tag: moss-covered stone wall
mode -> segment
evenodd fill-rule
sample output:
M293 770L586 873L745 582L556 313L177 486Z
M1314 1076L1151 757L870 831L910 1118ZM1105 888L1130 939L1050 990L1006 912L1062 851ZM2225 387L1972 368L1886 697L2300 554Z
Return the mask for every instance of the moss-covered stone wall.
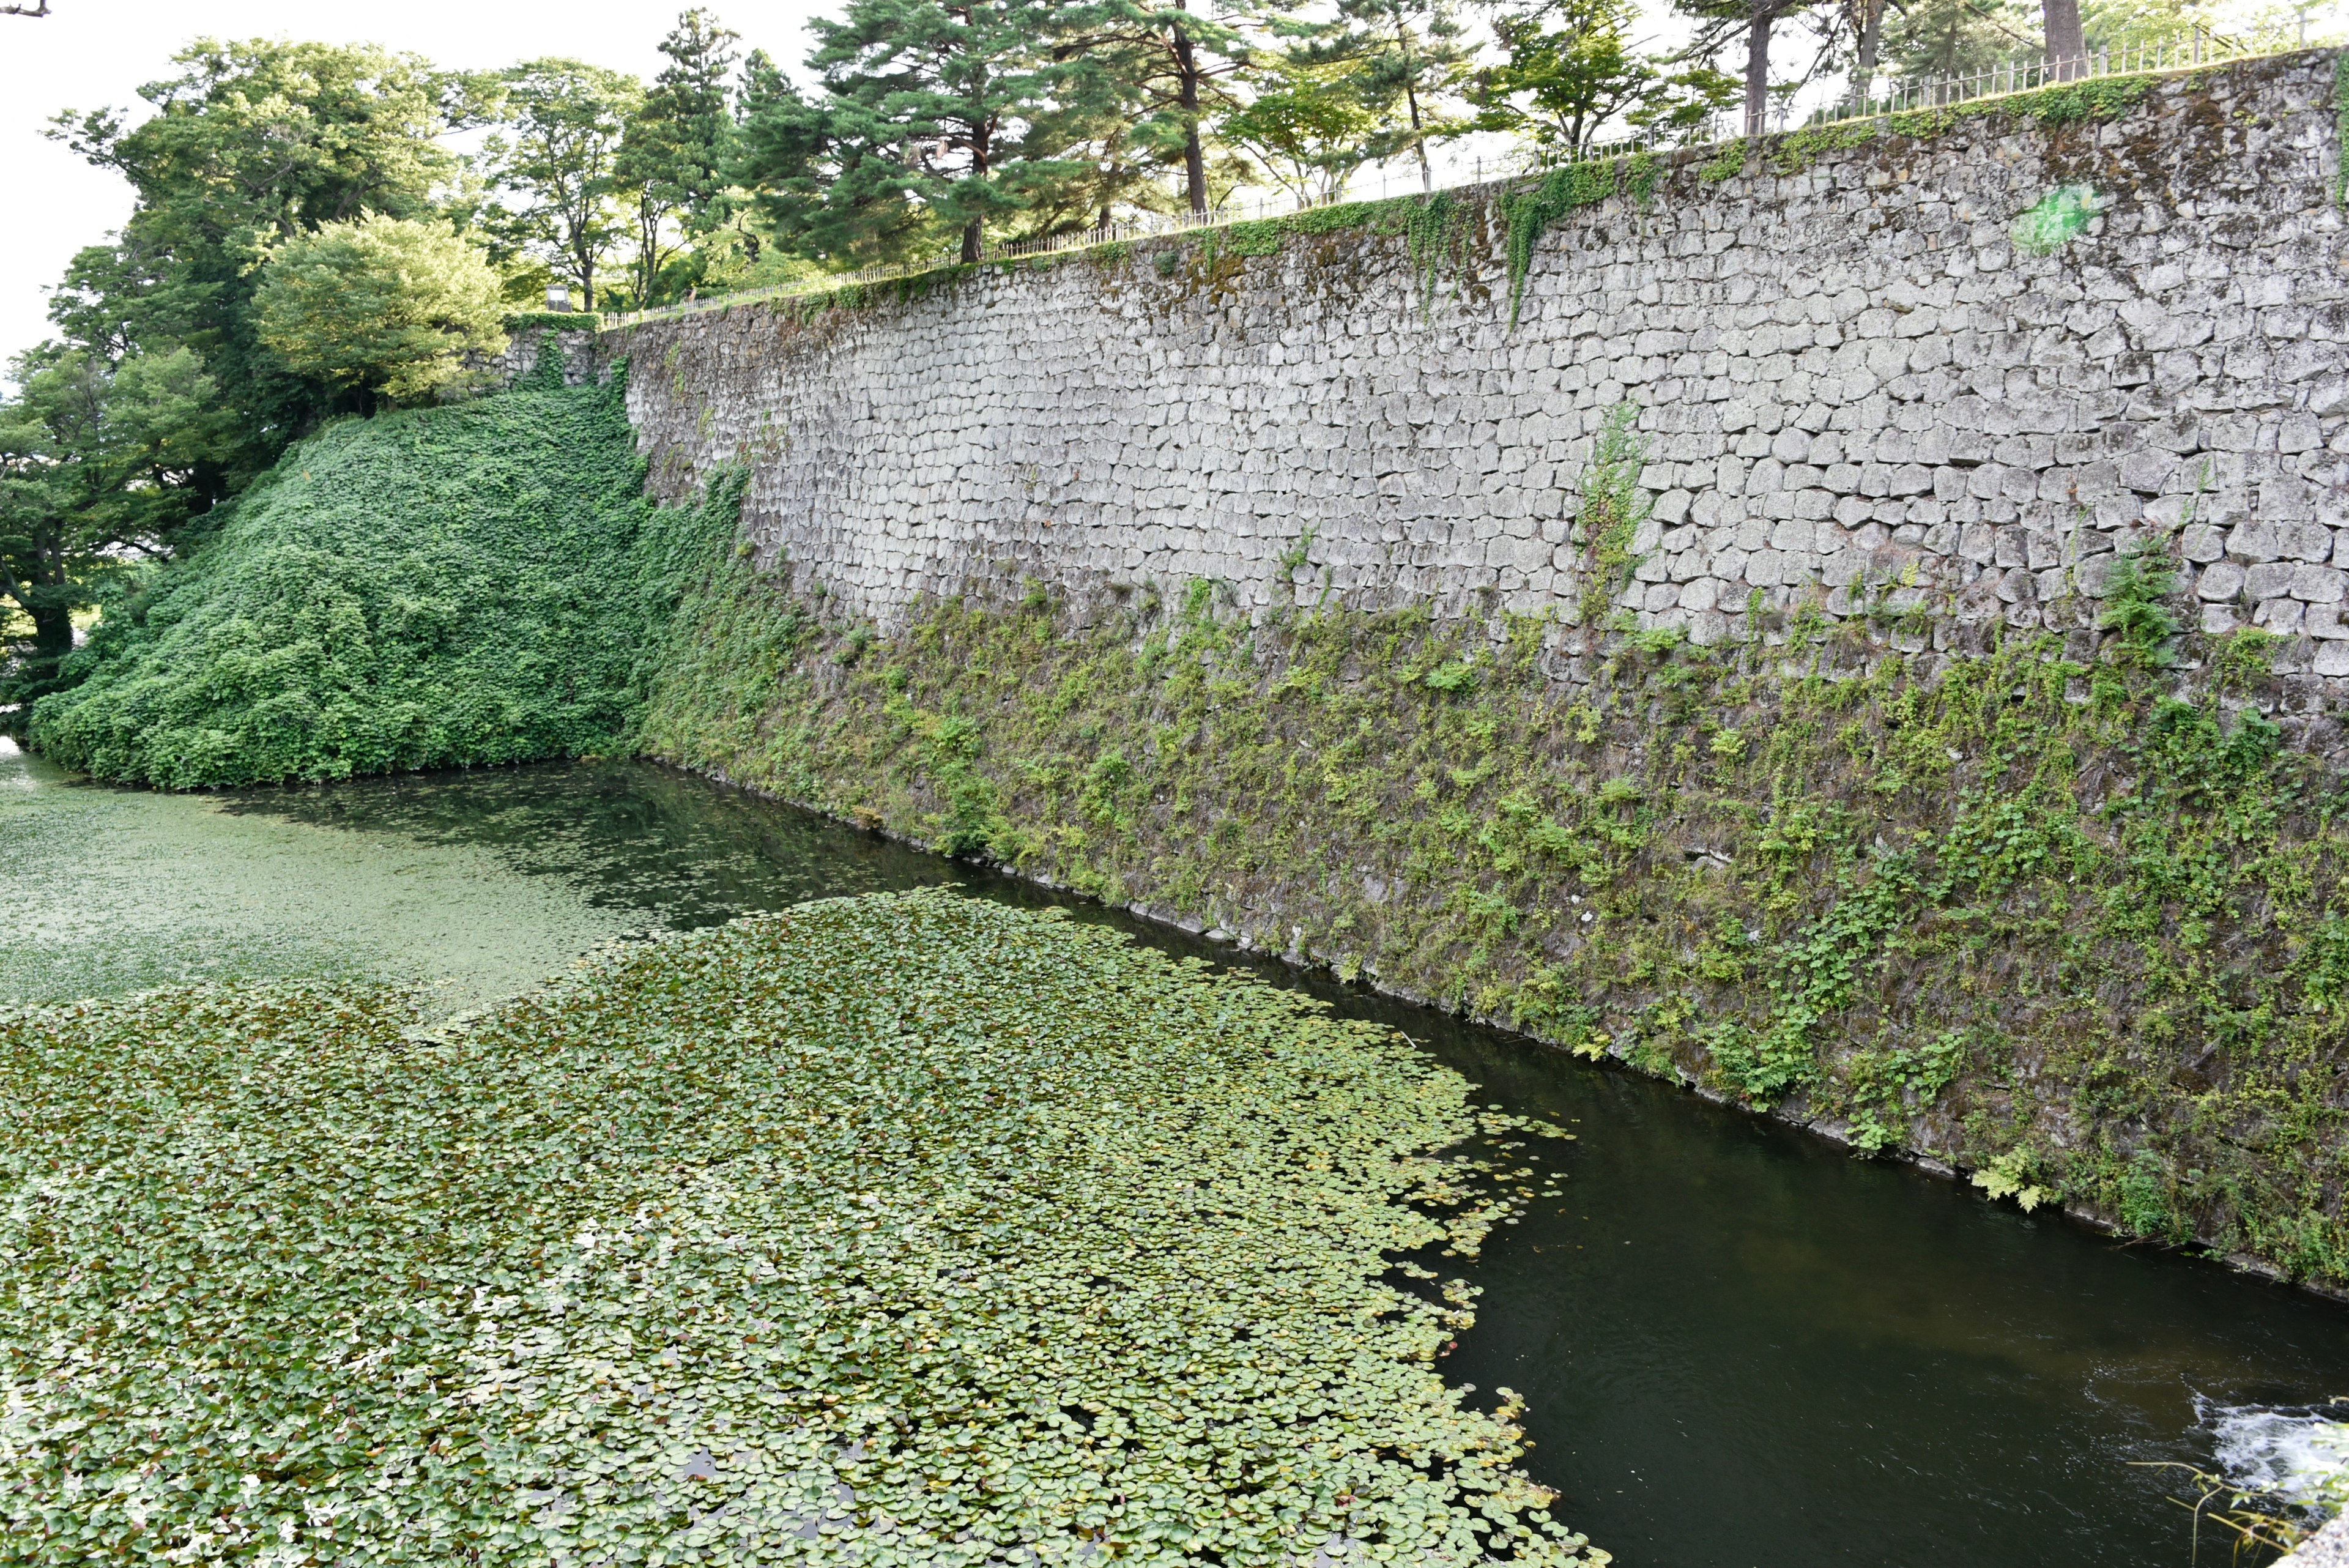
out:
M1023 602L933 604L887 636L736 558L688 609L641 742L652 755L1392 991L1425 999L1803 1121L1869 1152L1904 1151L1971 1172L1986 1189L2337 1288L2349 1284L2343 1206L2349 923L2342 776L2290 746L2256 704L2276 693L2261 636L2110 646L2084 665L2045 634L2008 633L1930 673L1817 617L1705 649L1669 639L1619 638L1579 682L1539 620L1439 625L1425 609L1290 611L1251 624L1204 582L1091 622L1040 588ZM2200 655L2193 680L2158 661Z
M2341 877L2336 527L2349 531L2349 384L2334 61L2313 54L1795 135L1705 155L1589 167L1462 199L1335 211L1181 242L606 334L600 352L631 355L631 405L656 486L673 495L747 469L743 536L682 615L639 741L647 753L1806 1122L1857 1147L1966 1171L1994 1199L2044 1204L2333 1289L2349 1288L2344 1168L2349 898Z
M927 597L1010 592L1028 576L1089 599L1213 578L1248 613L1317 604L1611 618L1719 643L1751 607L1864 616L1879 598L1928 612L1916 641L1946 650L1982 625L2092 630L2114 562L2149 535L2173 547L2204 630L2253 624L2288 638L2278 670L2349 682L2349 231L2335 195L2339 116L2333 57L2320 51L2162 78L2116 78L1676 155L1578 165L1544 178L1372 204L642 325L603 341L631 358L630 407L657 487L681 496L728 465L750 469L744 526L760 555L891 628ZM1589 595L1584 472L1615 414L1628 408L1639 458L1621 580ZM2319 687L2292 699L2312 717Z

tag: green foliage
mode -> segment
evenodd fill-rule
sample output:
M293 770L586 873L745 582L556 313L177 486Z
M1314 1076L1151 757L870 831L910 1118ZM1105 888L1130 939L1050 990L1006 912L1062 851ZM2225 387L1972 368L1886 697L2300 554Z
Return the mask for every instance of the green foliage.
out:
M2117 76L2097 78L1997 100L2006 111L2023 114L2046 125L2065 125L2119 119L2140 103L2153 88L2157 78L2150 76Z
M600 329L602 316L593 312L564 312L537 311L512 314L502 318L502 326L510 334L543 328L559 331Z
M648 752L936 844L946 839L1101 898L1169 908L1392 989L1845 1127L1863 1148L1911 1147L1989 1176L1986 1190L2120 1216L2118 1172L2145 1149L2162 1164L2168 1240L2190 1236L2322 1281L2349 1278L2349 1231L2336 1216L2349 1121L2328 1090L2349 1054L2349 831L2332 772L2296 752L2258 706L2275 688L2254 657L2194 639L2174 670L2122 655L2092 669L2065 663L2054 639L2023 639L1921 668L1868 647L1866 628L1751 624L1749 643L1712 649L1529 620L1437 628L1421 612L1291 611L1263 626L1218 619L1207 585L1137 596L1132 611L1081 629L1035 607L936 606L841 677L821 664L844 627L780 662L757 650L752 629L804 611L771 585L729 566L682 612L641 736ZM1621 505L1585 512L1595 590L1616 581L1632 556ZM1632 427L1622 414L1596 493L1636 496ZM1548 649L1590 639L1589 675L1559 684Z
M1383 162L1410 159L1429 173L1428 146L1456 137L1470 127L1458 111L1475 53L1452 0L1336 0L1335 27L1314 42L1315 57L1335 61L1342 67L1337 84L1364 107L1371 124L1362 148L1369 159Z
M806 99L778 78L751 104L737 173L758 189L760 209L780 240L807 256L861 261L894 258L947 234L959 234L963 263L976 262L988 228L1049 200L1049 185L1083 175L1081 167L1023 139L1051 123L1049 107L1062 71L1047 51L1053 17L1039 0L989 0L951 10L926 0L850 0L839 20L817 17L809 24L818 44L808 63L820 80L820 97Z
M288 441L335 404L333 389L291 372L258 338L252 301L267 249L336 222L433 216L437 193L455 182L459 166L439 139L474 112L471 80L434 71L425 60L377 48L256 39L226 43L202 38L172 57L178 73L140 89L153 110L134 121L116 109L59 115L52 134L95 164L119 173L136 192L136 205L118 237L78 254L50 308L69 346L113 361L131 349L160 358L184 347L198 355L228 416L188 482L208 502L218 502L267 469Z
M1454 692L1471 689L1475 683L1477 671L1475 661L1470 659L1454 659L1438 665L1423 677L1423 684L1430 690L1444 692Z
M2116 633L2116 652L2123 661L2139 665L2155 665L2165 661L2165 649L2180 629L2180 622L2168 604L2176 590L2176 571L2164 548L2158 545L2141 543L2119 553L2105 581L2103 605L2097 623L2101 628Z
M642 472L616 389L525 389L450 408L341 422L292 451L271 478L242 501L211 543L133 597L117 604L66 670L80 683L41 701L31 718L33 742L59 761L103 777L180 789L595 753L625 744L682 569L698 568L710 539L731 519L728 496L703 509L657 510L641 498Z
M1640 561L1630 546L1651 513L1653 503L1639 486L1639 475L1646 461L1646 445L1636 430L1640 410L1626 402L1609 410L1603 419L1581 481L1577 532L1588 557L1580 615L1585 625L1602 624L1611 599L1628 584Z
M2033 1180L2038 1163L2029 1149L2017 1146L1986 1163L1973 1174L1972 1182L1995 1200L2013 1196L2023 1210L2028 1213L2054 1196L2050 1189Z
M2043 51L2042 6L2037 0L1913 0L1904 7L1881 11L1880 57L1887 76L1904 80L1940 79L1987 72L2013 59L2019 52Z
M695 6L685 11L658 47L667 61L627 120L613 166L613 190L624 212L635 256L629 288L636 307L667 303L708 276L714 250L689 251L692 241L710 235L734 212L726 171L735 154L736 130L728 83L739 36L719 25L709 13Z
M1719 71L1668 57L1635 54L1631 36L1640 17L1629 0L1555 0L1494 18L1493 31L1503 58L1477 74L1469 95L1479 109L1475 129L1514 135L1549 156L1575 157L1591 148L1607 128L1619 122L1639 131L1688 133L1735 97L1737 84Z
M1406 251L1419 286L1423 314L1430 313L1446 271L1453 276L1454 295L1474 266L1485 226L1483 210L1478 202L1459 199L1447 190L1404 201L1401 208Z
M2335 82L2336 122L2340 151L2337 196L2341 206L2349 207L2349 49L2335 56Z
M1853 1122L1853 1146L1870 1154L1904 1143L1909 1122L1916 1115L1933 1106L1963 1069L1969 1054L1965 1035L1952 1029L1920 1044L1855 1052L1845 1064Z
M1370 160L1378 120L1371 106L1345 87L1338 69L1300 61L1290 64L1279 77L1264 82L1247 104L1223 118L1217 129L1222 139L1245 151L1288 192L1302 204L1325 203L1341 192L1350 174Z
M480 385L492 371L468 369L467 356L494 356L505 350L500 280L477 247L440 223L366 216L349 223L329 223L274 248L254 300L259 337L296 373L329 386L378 395L393 402L411 404Z
M1644 202L1652 192L1658 173L1651 154L1632 157L1570 162L1550 171L1532 187L1509 192L1500 199L1506 231L1506 263L1510 292L1510 327L1517 325L1525 281L1537 243L1548 228L1575 209L1605 202L1623 189Z
M2009 232L2018 249L2033 255L2047 255L2085 233L2092 220L2110 204L2087 185L2069 184L2055 188L2014 220Z
M502 117L513 131L494 133L485 144L483 157L504 195L484 212L484 221L506 244L538 259L579 290L582 303L593 312L603 262L626 232L616 198L619 189L618 158L628 120L642 104L643 85L631 76L571 58L546 57L518 64L502 74Z
M1341 1537L1367 1555L1590 1562L1515 1464L1524 1446L1510 1394L1488 1415L1431 1368L1472 1316L1470 1289L1411 1262L1426 1293L1384 1281L1397 1256L1469 1254L1515 1207L1492 1158L1445 1152L1473 1136L1542 1130L1472 1106L1468 1085L1383 1029L1337 1021L1293 993L1165 958L1097 927L932 892L823 902L595 955L563 981L468 1020L425 1028L401 992L316 986L169 990L122 1002L0 1013L0 1246L20 1287L0 1296L0 1530L22 1563L326 1560L355 1563L835 1561L885 1541L908 1562L975 1564L1077 1539L1131 1562L1290 1562Z
M17 359L21 395L0 404L0 657L8 660L0 701L25 705L51 688L73 642L72 616L136 569L132 563L166 554L192 531L206 502L201 480L205 462L225 441L233 413L223 410L219 387L192 351L181 346L166 352L129 351L116 360L82 349L36 351ZM18 730L25 717L21 706L3 722Z
M1719 183L1743 173L1748 152L1747 140L1740 138L1724 141L1719 145L1712 158L1698 167L1697 179L1705 183Z

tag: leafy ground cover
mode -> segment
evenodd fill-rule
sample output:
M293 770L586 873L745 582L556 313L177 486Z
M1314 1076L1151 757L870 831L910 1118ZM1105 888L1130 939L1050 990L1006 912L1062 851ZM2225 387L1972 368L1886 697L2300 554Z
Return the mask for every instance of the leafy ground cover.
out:
M1547 1495L1519 1474L1512 1403L1479 1413L1433 1368L1470 1297L1418 1261L1470 1251L1507 1210L1495 1164L1532 1159L1525 1126L1476 1109L1464 1082L1388 1033L1075 922L933 892L838 899L595 956L564 982L468 1020L426 1027L399 992L330 985L189 989L0 1014L0 1562L449 1563L1300 1561L1341 1540L1351 1561L1604 1563L1547 1515ZM1491 1158L1442 1152L1482 1133Z
M641 702L648 656L688 566L698 568L732 514L730 505L661 510L647 501L618 385L562 388L560 355L545 355L541 383L464 404L338 422L295 448L234 506L217 536L132 596L108 606L99 629L62 670L72 686L40 701L29 725L34 745L57 762L100 777L181 789L593 753L616 747Z

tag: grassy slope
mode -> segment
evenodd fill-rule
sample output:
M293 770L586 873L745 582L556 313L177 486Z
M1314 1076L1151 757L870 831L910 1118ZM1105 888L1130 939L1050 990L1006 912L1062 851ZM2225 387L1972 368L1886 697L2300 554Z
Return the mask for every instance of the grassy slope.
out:
M618 389L537 386L458 406L338 423L293 449L202 550L109 614L105 626L68 668L82 682L39 703L30 727L33 743L57 761L109 779L189 788L596 753L617 746L638 704L678 561L698 558L705 538L702 512L661 513L647 503Z

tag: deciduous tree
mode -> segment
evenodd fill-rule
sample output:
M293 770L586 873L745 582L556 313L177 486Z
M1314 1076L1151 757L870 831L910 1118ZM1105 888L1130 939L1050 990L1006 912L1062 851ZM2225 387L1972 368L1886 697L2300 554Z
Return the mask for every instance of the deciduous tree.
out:
M50 348L19 358L13 369L22 393L0 405L0 705L16 705L0 726L20 731L27 703L55 683L57 664L72 648L72 612L93 602L106 580L140 558L165 555L207 506L198 474L236 416L223 408L221 388L191 350L181 347L110 360L88 349Z
M1378 119L1339 67L1292 66L1263 86L1246 107L1226 116L1218 128L1221 136L1252 154L1275 181L1303 203L1330 201L1342 190L1350 174L1371 157L1371 141L1378 129Z
M479 249L441 222L366 217L351 223L329 224L274 249L256 298L261 339L299 373L368 399L414 404L481 379L482 370L468 368L468 355L493 355L505 349L501 281Z
M1666 131L1694 129L1734 96L1735 85L1720 73L1703 66L1671 72L1663 60L1637 52L1629 32L1637 16L1630 0L1556 0L1555 4L1497 16L1492 25L1504 58L1474 78L1470 97L1478 107L1477 129L1511 133L1549 152L1570 153L1586 150L1611 128Z
M644 95L636 78L574 59L548 57L524 63L503 74L502 110L512 135L494 135L485 145L485 157L506 194L485 213L486 220L549 265L556 275L578 287L584 307L593 310L601 265L624 233L616 204L617 161L626 124Z
M331 399L331 389L293 372L257 339L252 305L259 262L271 245L367 211L391 217L425 216L457 163L436 139L475 111L477 98L470 79L438 72L419 57L378 49L263 40L232 43L200 40L173 57L178 74L140 88L152 111L137 123L118 109L59 115L51 134L96 164L119 171L136 192L136 208L114 243L80 252L51 311L75 344L113 359L138 344L157 354L185 346L199 355L233 419L198 464L197 488L216 501L266 467Z

